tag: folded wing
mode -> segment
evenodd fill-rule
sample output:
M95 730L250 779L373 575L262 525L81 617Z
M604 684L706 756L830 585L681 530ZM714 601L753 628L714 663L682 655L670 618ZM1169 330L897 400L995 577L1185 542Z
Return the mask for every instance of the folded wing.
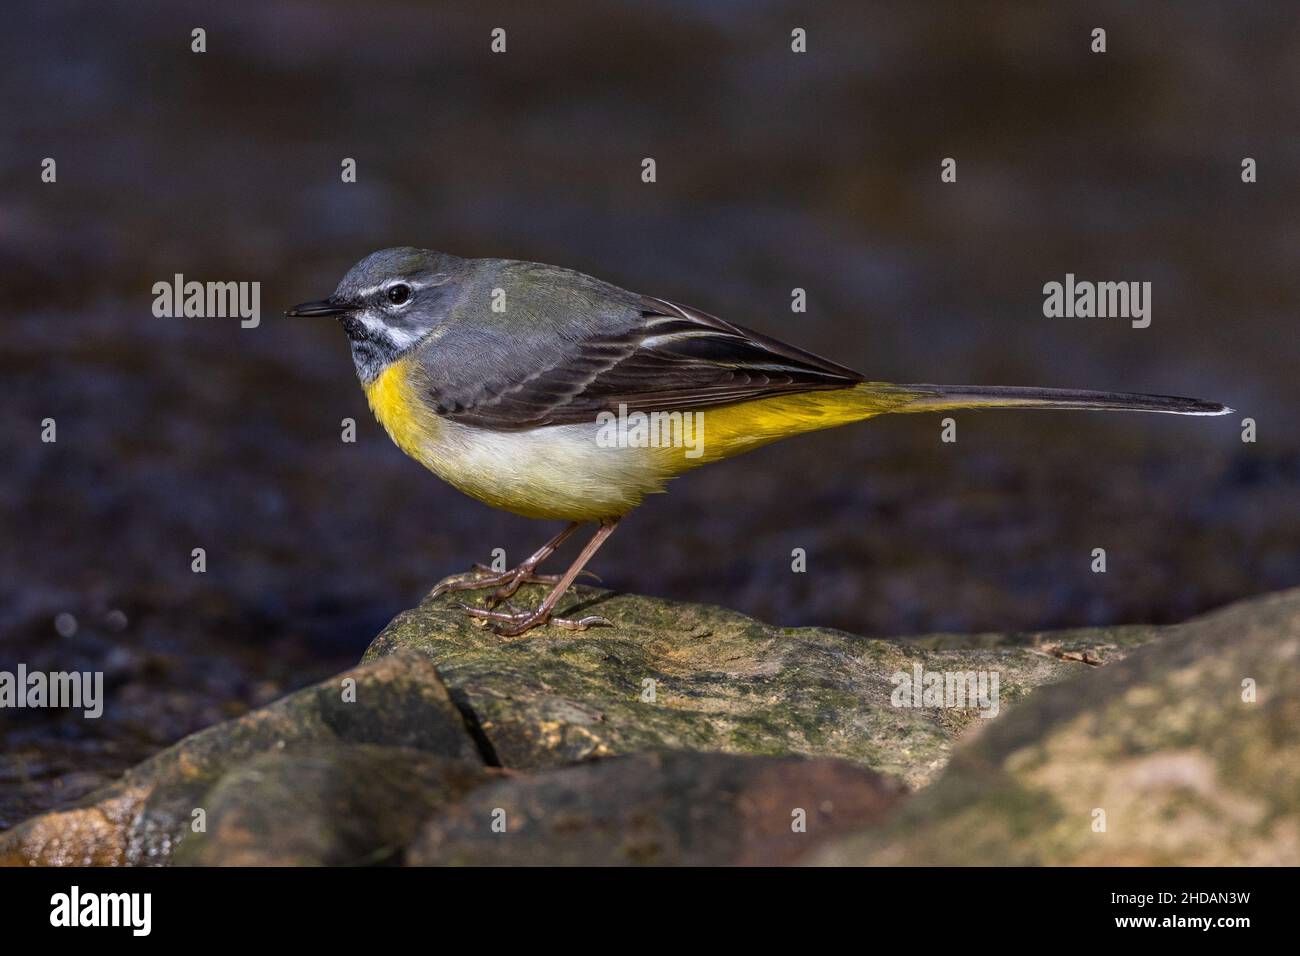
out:
M628 321L596 329L550 351L524 349L513 362L499 363L480 377L458 376L472 384L459 388L446 384L433 390L437 413L460 423L498 430L519 430L551 425L594 421L601 411L660 411L708 408L782 394L851 387L863 381L862 375L825 359L702 312L666 300L643 296Z

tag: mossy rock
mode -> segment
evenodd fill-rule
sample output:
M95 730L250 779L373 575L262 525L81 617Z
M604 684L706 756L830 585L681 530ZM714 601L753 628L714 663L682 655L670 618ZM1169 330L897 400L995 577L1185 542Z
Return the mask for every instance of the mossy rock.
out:
M570 592L561 606L571 614L600 614L614 625L575 632L552 626L507 639L469 619L455 604L464 594L432 599L398 616L373 642L364 660L376 660L400 650L415 650L431 660L494 760L509 768L538 769L585 759L650 750L693 750L756 755L794 755L841 758L901 779L914 788L927 784L945 765L953 741L978 717L976 709L930 708L901 709L892 705L893 674L920 666L927 672L997 671L1002 712L1038 687L1116 659L1161 634L1161 627L1145 627L1010 637L974 636L961 648L957 639L942 635L906 640L872 639L830 629L774 627L720 607L679 603L582 587ZM540 600L544 590L533 585L515 597L519 607Z

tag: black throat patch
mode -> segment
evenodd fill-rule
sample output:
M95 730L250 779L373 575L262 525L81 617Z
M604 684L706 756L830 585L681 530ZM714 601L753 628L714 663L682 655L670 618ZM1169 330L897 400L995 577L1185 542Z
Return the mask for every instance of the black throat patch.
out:
M350 341L353 360L360 381L365 385L372 383L385 368L399 357L401 352L392 341L382 336L373 334L358 318L347 316L339 320Z

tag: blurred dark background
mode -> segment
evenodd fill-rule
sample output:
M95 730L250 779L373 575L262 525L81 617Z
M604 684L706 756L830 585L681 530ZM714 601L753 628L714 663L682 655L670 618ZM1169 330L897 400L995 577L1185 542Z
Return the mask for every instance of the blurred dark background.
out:
M684 478L629 519L594 565L610 587L730 606L786 625L830 625L877 635L1172 621L1244 596L1300 583L1300 432L1296 425L1300 35L1294 3L926 4L626 3L32 3L7 6L0 41L4 128L0 244L4 302L0 586L0 667L105 670L111 696L99 722L55 712L4 712L0 733L0 825L83 791L177 737L353 663L375 633L438 580L501 547L518 560L556 529L471 502L402 456L369 415L341 331L329 321L281 318L283 307L328 294L348 267L372 249L401 244L561 263L773 333L886 380L1074 386L1189 394L1236 406L1229 418L1007 412L959 415L957 444L940 444L938 416L907 416L793 440ZM1041 287L1070 271L1082 279L1152 281L1153 325L1136 331L1123 320L1043 318ZM262 321L153 318L151 285L180 272L188 279L262 282ZM1108 574L1090 573L1092 548L1108 549ZM1090 30L1107 29L1109 53L1090 53ZM1258 420L1258 443L1240 442L1242 417ZM940 161L958 159L958 182L940 183ZM793 287L807 289L808 313L790 313ZM492 28L507 29L507 54L489 51ZM42 158L57 159L58 183L40 182ZM357 159L358 183L340 182L342 158ZM340 442L342 418L358 420L358 442ZM807 30L808 53L790 52L792 28ZM207 30L207 53L189 52L193 27ZM1258 160L1259 182L1240 182L1245 156ZM192 548L207 549L207 573L190 572ZM656 158L658 183L640 181L642 158ZM808 573L790 572L794 547L807 549ZM45 417L57 419L57 444L39 441Z

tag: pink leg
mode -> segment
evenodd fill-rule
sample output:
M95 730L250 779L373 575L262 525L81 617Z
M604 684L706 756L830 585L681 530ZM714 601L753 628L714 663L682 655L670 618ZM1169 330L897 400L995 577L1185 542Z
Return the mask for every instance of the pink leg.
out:
M513 613L486 610L462 605L462 609L470 616L492 622L497 633L503 636L518 636L532 628L549 622L568 629L583 630L595 624L610 624L607 620L594 615L575 620L551 617L557 603L587 563L618 525L620 518L602 520L598 530L566 572L560 578L556 585L538 607L532 611Z
M430 592L429 598L436 598L446 593L465 590L474 590L500 586L505 593L497 592L489 602L494 604L513 594L521 584L528 582L551 583L558 582L559 576L536 575L533 571L546 559L570 536L580 527L580 522L573 522L556 535L515 568L500 572L478 565L465 576L442 582Z

